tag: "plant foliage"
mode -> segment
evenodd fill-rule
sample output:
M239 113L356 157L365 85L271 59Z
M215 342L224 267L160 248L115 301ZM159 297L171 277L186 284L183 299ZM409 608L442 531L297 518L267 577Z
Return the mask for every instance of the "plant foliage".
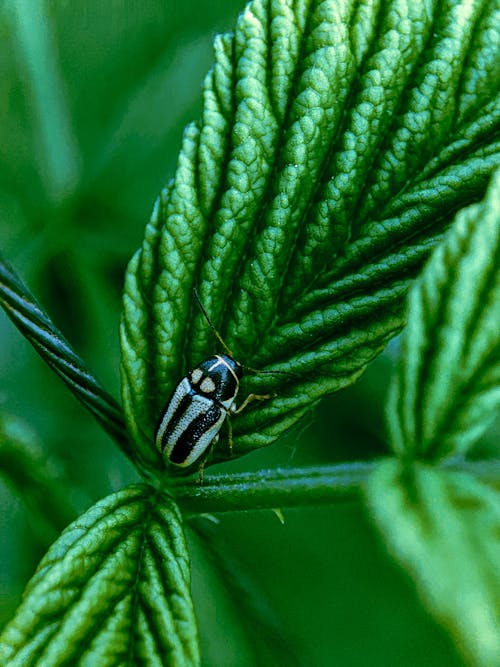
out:
M494 166L498 164L498 41L485 41L482 30L490 30L497 10L491 2L416 3L400 1L357 5L345 2L256 2L249 3L238 21L235 32L215 39L215 64L205 80L202 120L187 127L175 177L158 200L141 249L134 257L127 271L122 328L122 395L128 426L141 460L152 469L162 468L153 441L154 427L165 401L185 371L214 352L217 343L192 294L196 285L209 316L240 362L257 368L292 372L296 379L281 375L253 377L244 388L274 391L276 395L235 420L235 454L268 444L293 424L323 396L352 382L404 323L403 303L408 286L457 209L481 196ZM214 460L228 458L228 447L217 447Z
M481 203L467 208L458 215L451 232L437 249L423 274L411 291L409 301L410 316L404 340L403 360L393 391L389 412L393 443L398 455L435 460L463 454L489 424L497 413L500 405L500 172L497 172L486 197Z
M381 465L371 478L368 488L371 509L389 547L396 558L412 575L427 606L451 631L454 639L474 664L495 667L500 650L500 493L468 474L435 469L419 463L407 470L398 461L389 461Z
M428 607L443 620L474 662L490 667L500 652L499 499L491 479L440 465L442 460L465 455L495 414L500 398L500 175L490 178L500 164L500 9L497 0L395 0L354 3L335 0L253 0L241 13L234 32L215 38L214 65L205 79L201 120L186 127L175 175L158 198L143 241L126 272L121 329L123 411L98 383L11 268L0 260L0 302L16 325L137 466L158 485L133 485L101 500L67 528L49 550L29 584L19 609L0 637L0 663L8 665L198 665L199 649L190 591L190 574L180 512L173 498L193 512L320 503L357 494L368 477L368 505L392 552L413 576ZM285 373L245 376L241 395L254 391L273 395L234 420L234 454L239 455L269 444L313 408L322 396L351 384L405 323L407 291L437 245L436 251L409 295L409 319L400 366L390 394L388 418L395 460L245 474L237 478L214 478L202 489L164 475L164 463L154 445L154 426L171 391L187 370L219 347L192 293L197 287L204 307L238 361L252 368ZM59 97L46 107L40 95L40 120L46 143L48 188L54 201L73 188L81 167L73 145L62 161L52 149L59 118L67 137L70 123ZM53 481L4 420L0 425L0 455L15 489L26 483L36 499L59 499L50 491ZM39 72L30 30L18 31L33 73ZM228 459L229 449L222 440L212 461ZM54 526L68 520L64 511L54 518ZM33 17L21 2L18 23L25 14Z
M460 212L443 243L437 248L409 295L409 319L404 339L403 352L388 411L393 446L401 461L384 462L371 477L368 487L369 504L390 549L413 576L427 605L451 630L457 642L477 665L497 665L500 652L500 491L493 484L489 485L468 474L411 463L415 459L438 459L466 453L498 411L500 392L500 173L498 170L483 201Z
M189 589L190 581L188 558L179 512L172 500L144 484L126 488L100 501L68 527L48 551L26 589L23 601L14 618L6 627L0 639L0 662L4 665L28 667L32 665L54 666L64 664L93 665L197 665L199 661L196 626Z

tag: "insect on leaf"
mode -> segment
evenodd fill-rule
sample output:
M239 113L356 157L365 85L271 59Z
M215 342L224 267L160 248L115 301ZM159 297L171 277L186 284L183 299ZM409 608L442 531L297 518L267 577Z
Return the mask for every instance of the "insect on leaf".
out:
M233 420L235 456L275 441L324 395L352 383L403 325L406 290L458 209L481 198L499 159L499 22L494 3L403 1L360 3L255 0L245 7L233 32L216 37L213 66L204 82L202 119L186 128L175 175L157 201L141 247L129 265L126 277L122 326L122 394L130 434L145 465L159 471L163 465L154 444L154 427L176 383L195 365L221 349L192 295L196 286L210 318L240 362L257 369L286 371L295 375L245 376L239 400L249 393L274 393L274 398L254 405ZM214 461L230 456L223 440L214 452ZM484 39L485 29L494 39Z

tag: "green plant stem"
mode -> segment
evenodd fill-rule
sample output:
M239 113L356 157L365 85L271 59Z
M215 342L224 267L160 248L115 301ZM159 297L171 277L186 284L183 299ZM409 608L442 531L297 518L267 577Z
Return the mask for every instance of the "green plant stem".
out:
M205 476L202 484L180 484L174 483L170 490L183 510L192 513L235 511L255 509L269 509L298 506L326 504L358 497L365 481L377 463L353 463L338 465L306 468L265 470L242 474Z
M278 469L230 475L219 475L205 476L202 484L177 481L171 482L170 491L185 513L194 513L240 511L262 509L281 509L286 507L309 506L355 500L363 493L366 481L378 465L379 461L373 462L359 462L317 467ZM463 461L441 467L444 469L457 470L474 474L484 481L500 489L500 460L473 462Z
M109 435L115 440L126 455L133 460L134 454L127 434L122 411L118 403L102 388L84 363L71 347L9 264L0 257L0 303L9 317L34 348L53 370L65 383L76 397L93 415Z

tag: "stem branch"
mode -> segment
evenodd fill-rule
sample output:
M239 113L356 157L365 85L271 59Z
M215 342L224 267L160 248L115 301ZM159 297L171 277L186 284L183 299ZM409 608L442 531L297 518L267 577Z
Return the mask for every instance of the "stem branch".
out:
M359 462L313 467L279 469L229 475L219 475L205 476L203 484L189 483L179 480L170 481L169 489L183 510L189 513L203 513L237 511L331 504L341 501L357 500L363 492L365 483L380 461L373 462ZM466 472L473 474L485 482L500 489L500 459L490 461L461 461L441 466L442 470Z

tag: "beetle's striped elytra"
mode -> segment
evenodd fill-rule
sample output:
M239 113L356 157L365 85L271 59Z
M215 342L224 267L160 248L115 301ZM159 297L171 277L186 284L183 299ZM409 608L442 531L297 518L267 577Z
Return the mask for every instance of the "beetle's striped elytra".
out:
M235 403L239 388L239 384L245 369L255 373L278 373L288 375L295 375L281 371L258 371L235 361L230 350L211 321L200 299L198 292L194 290L197 301L205 318L227 354L218 354L210 357L196 366L179 382L162 412L155 434L156 446L168 461L176 466L187 467L201 459L200 478L206 458L205 453L217 440L224 421L232 414L240 413L251 401L269 399L271 395L249 394L237 410ZM232 430L230 420L228 419L229 432L228 436L230 453L232 450Z
M230 412L236 412L234 401L239 389L239 381L243 375L243 367L228 355L223 354L210 357L196 366L179 383L168 401L157 428L155 438L157 447L172 464L182 467L188 467L202 457L205 452L218 435L224 421Z

